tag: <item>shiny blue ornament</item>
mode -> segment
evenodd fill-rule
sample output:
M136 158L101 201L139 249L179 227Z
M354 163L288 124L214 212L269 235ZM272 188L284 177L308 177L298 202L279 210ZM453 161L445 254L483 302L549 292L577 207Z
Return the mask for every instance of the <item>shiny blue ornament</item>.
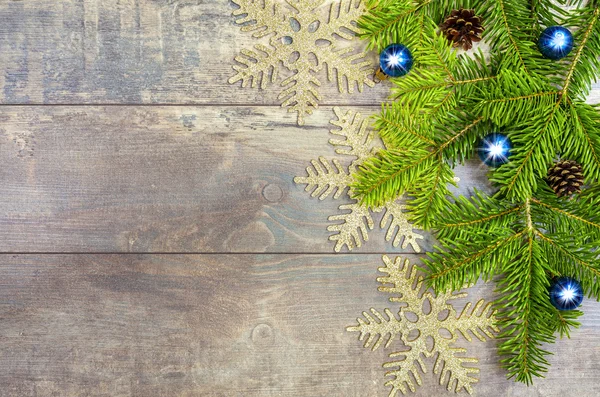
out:
M406 75L409 72L413 65L413 57L409 49L405 46L401 44L391 44L382 51L380 55L380 68L382 72L391 77L398 77Z
M558 60L567 56L573 47L573 36L569 30L561 26L552 26L545 29L540 36L538 43L538 47L541 53L546 57L553 60Z
M561 277L555 280L554 280L550 288L550 300L553 306L559 310L573 310L580 306L583 300L584 294L580 283L575 279L568 277Z
M482 138L477 147L478 154L483 163L490 167L497 167L508 162L508 159L512 145L508 136L500 133L493 133Z

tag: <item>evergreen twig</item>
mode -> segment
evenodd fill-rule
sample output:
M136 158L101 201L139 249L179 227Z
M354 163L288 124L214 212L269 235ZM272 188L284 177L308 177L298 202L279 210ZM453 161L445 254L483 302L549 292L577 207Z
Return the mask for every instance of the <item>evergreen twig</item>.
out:
M542 376L549 366L543 344L555 341L555 333L568 336L571 328L577 327L581 311L559 312L549 303L548 288L553 277L565 275L577 278L588 296L600 299L600 263L597 252L600 240L600 108L585 102L591 86L600 76L600 2L596 0L472 0L380 0L368 2L369 12L358 23L371 48L380 50L392 42L404 43L412 50L416 66L407 76L392 80L391 103L384 104L374 123L387 147L361 164L356 173L352 192L365 205L375 207L406 193L410 198L407 207L415 223L435 231L440 246L426 258L428 283L438 291L457 290L480 279L497 281L498 298L495 303L501 328L499 352L509 377L530 384L535 376ZM499 189L492 197L476 192L469 198L452 196L447 186L454 182L453 167L472 155L476 141L490 132L506 132L513 144L509 162L490 172L490 179ZM453 8L475 8L485 25L484 38L490 48L488 58L478 51L471 56L457 54L437 31L437 26ZM587 189L573 199L557 198L544 179L549 168L558 157L573 160L582 165ZM545 26L565 25L574 33L575 47L569 56L558 62L544 58L537 48L537 38Z

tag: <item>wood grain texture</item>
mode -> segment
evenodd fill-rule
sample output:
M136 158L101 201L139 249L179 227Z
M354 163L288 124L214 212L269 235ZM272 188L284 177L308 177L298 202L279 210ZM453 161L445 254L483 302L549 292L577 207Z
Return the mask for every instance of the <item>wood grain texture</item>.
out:
M380 255L1 255L0 260L0 395L4 397L42 396L187 396L333 396L362 397L387 395L381 363L386 359L383 349L374 353L362 347L355 334L343 332L365 308L393 307L383 294L376 293L376 267L380 265ZM465 344L470 354L481 359L481 380L475 387L478 396L564 396L578 389L581 396L593 396L600 392L596 379L600 366L596 359L600 351L600 307L585 301L584 327L573 334L571 339L549 347L556 355L550 358L554 366L546 379L529 388L506 380L497 363L493 342ZM415 396L443 395L444 391L430 372L423 375L424 383ZM470 290L470 301L490 293L490 286L484 285Z
M232 66L234 56L243 48L250 49L259 41L235 25L231 13L237 6L226 0L50 0L9 1L0 1L0 69L0 103L103 103L156 104L160 103L197 104L253 104L269 105L282 103L276 98L280 91L276 86L263 91L258 89L241 89L241 83L230 85L226 82L234 73ZM325 104L379 104L386 94L388 88L382 85L354 95L339 95L335 82L324 84L320 89ZM328 9L327 4L320 9L322 15L327 15ZM365 45L357 40L351 45L361 48ZM318 126L309 118L306 123ZM374 52L371 57L374 62L377 56ZM322 82L327 78L321 74ZM268 40L260 40L264 45Z
M56 104L80 103L97 104L104 103L153 104L253 104L270 105L282 103L276 98L280 90L275 86L266 90L252 89L241 90L241 83L230 85L226 82L233 74L232 65L234 55L244 48L249 50L257 41L234 24L231 11L237 7L231 2L223 0L29 0L25 1L3 0L0 5L0 71L0 103L35 103ZM363 94L340 95L335 84L327 83L320 88L324 104L379 104L387 97L388 88L385 83L366 89ZM600 103L600 83L596 83L589 99L591 103ZM328 0L320 10L323 16L328 14ZM365 44L357 42L351 45L363 49ZM371 52L371 58L375 63L378 55ZM308 117L307 124L319 125Z
M385 351L365 350L355 334L344 331L364 309L392 307L375 283L381 255L319 255L332 252L327 219L344 200L314 200L292 181L314 157L337 157L328 143L332 105L349 105L366 115L377 112L390 87L386 82L361 94L340 95L334 83L321 86L322 105L303 128L296 126L296 116L279 107L277 86L263 91L228 84L234 55L258 42L232 22L233 3L221 0L0 0L0 252L43 252L47 254L0 254L0 397L90 396L133 397L276 397L371 397L387 395L384 374ZM573 332L572 338L550 346L552 367L548 377L529 388L504 379L493 343L460 343L480 360L480 382L475 386L476 396L599 396L600 304L585 300L582 329ZM484 170L476 161L458 170L461 192L490 188ZM358 253L399 251L384 241L384 233L375 229ZM430 372L415 397L446 395ZM471 291L470 299L493 298L492 285L479 285ZM590 102L600 102L600 84L590 94ZM196 252L203 255L152 254ZM423 248L430 249L433 241L428 237Z
M0 203L0 251L21 252L333 252L333 242L328 241L328 216L339 212L336 206L349 201L343 198L320 201L304 192L304 186L293 184L293 176L304 175L310 160L320 156L337 157L329 143L329 120L335 117L331 109L323 107L313 117L322 127L296 127L294 115L273 107L126 107L4 106L0 115ZM360 252L398 251L384 240L385 232L376 228ZM461 170L463 180L486 181L485 169L473 167ZM354 108L366 115L375 112L376 108ZM428 240L420 240L424 249L432 247Z

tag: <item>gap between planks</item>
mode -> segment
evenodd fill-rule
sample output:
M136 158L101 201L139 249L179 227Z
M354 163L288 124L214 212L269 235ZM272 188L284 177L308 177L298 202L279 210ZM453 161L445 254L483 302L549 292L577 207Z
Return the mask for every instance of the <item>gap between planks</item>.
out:
M59 251L55 252L51 251L6 251L0 253L0 255L189 255L209 255L213 256L222 255L278 255L325 256L339 256L368 255L401 255L420 256L425 253L401 252L389 252L385 251L377 252L344 252L334 253L312 252L123 252L117 251L107 252L99 251L101 252L63 251Z
M282 105L270 104L265 105L259 104L229 103L212 103L208 104L200 103L154 103L150 104L122 103L30 103L0 103L0 107L263 107L282 108ZM337 107L348 108L367 108L380 107L382 103L364 104L354 104L350 105L346 104L320 103L319 108Z

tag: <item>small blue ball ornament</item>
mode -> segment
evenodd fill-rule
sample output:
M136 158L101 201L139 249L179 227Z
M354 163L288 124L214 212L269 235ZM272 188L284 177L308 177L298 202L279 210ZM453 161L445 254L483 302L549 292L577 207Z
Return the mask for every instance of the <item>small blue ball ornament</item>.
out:
M392 77L398 77L406 75L409 72L413 65L413 57L409 49L405 46L401 44L391 44L382 51L380 55L380 70L386 75Z
M573 35L569 30L561 26L552 26L545 29L540 36L538 43L538 47L541 53L546 57L553 60L558 60L567 56L573 47Z
M555 280L554 280L550 288L550 300L553 306L559 310L565 311L575 309L581 305L584 295L581 285L578 281L570 277L561 277Z
M477 147L478 154L483 163L490 167L497 167L508 162L508 159L512 145L510 140L507 135L499 133L492 133L482 138Z

